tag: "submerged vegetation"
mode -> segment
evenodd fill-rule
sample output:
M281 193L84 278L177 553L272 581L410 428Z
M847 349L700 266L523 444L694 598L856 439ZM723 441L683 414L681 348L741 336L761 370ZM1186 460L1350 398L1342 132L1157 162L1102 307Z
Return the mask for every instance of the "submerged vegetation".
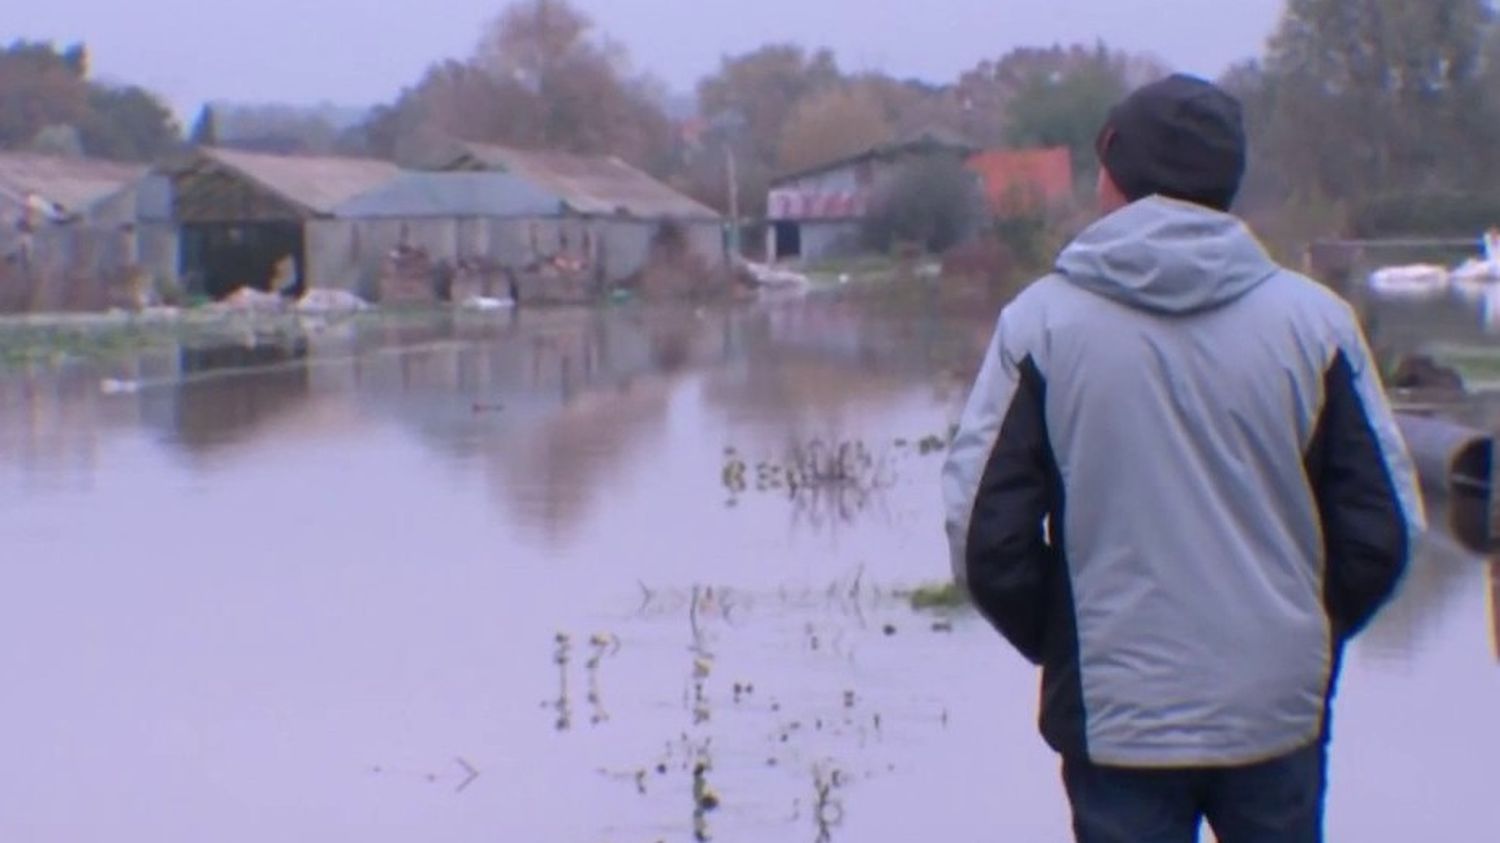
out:
M815 438L807 441L793 442L781 460L761 460L754 465L754 489L760 492L779 491L794 499L805 493L831 489L851 489L866 492L889 487L894 481L887 456L875 454L862 440L832 441ZM726 460L722 472L722 483L733 497L749 492L751 466L732 446L725 451Z
M391 325L445 319L458 323L494 321L490 314L435 308L401 308L373 310L357 313L264 313L223 309L211 305L185 309L165 309L159 313L60 314L0 317L0 370L33 365L55 365L75 361L112 361L145 351L222 346L230 342L257 345L293 344L338 324Z
M69 359L106 359L174 342L173 331L131 323L91 326L62 324L40 325L22 323L0 327L0 367L13 367L34 363L59 362Z
M928 611L955 610L969 606L968 596L956 582L949 582L927 584L908 591L898 592L898 596L906 598L914 611Z
M120 315L31 317L0 320L0 367L14 367L32 364L55 364L74 360L105 361L152 349L215 344L252 335L258 342L272 342L301 335L307 327L296 316L243 318L204 310L158 317Z
M806 828L809 839L831 843L839 837L857 790L863 782L895 773L904 762L901 739L887 747L887 735L908 736L919 730L946 730L950 718L942 694L890 695L838 669L860 661L863 652L904 646L912 613L899 589L881 587L860 568L830 582L756 590L702 584L676 589L656 589L643 584L635 619L653 628L674 627L685 640L680 680L668 684L657 702L638 700L620 712L615 728L625 727L644 710L670 711L659 748L622 767L600 768L597 773L644 799L657 798L683 839L716 840L721 822L742 832L749 815L765 817L765 833L744 839L786 838L785 828ZM762 659L762 647L752 644L770 629L785 636L769 662ZM792 663L812 672L801 681L787 682ZM931 622L931 634L953 633L951 621ZM747 768L758 768L759 787L746 789Z
M791 442L781 459L764 459L751 463L733 446L725 448L720 482L730 494L730 504L749 491L782 493L795 501L807 495L837 491L867 495L892 488L898 479L895 469L896 458L907 452L923 457L945 454L958 429L953 426L943 433L927 435L916 439L896 438L887 446L874 446L861 439L815 438Z

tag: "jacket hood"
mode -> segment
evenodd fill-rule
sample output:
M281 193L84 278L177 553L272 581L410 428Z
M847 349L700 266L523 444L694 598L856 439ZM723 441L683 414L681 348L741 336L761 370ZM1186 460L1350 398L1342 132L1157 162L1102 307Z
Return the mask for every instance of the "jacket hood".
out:
M1243 222L1234 216L1197 205L1158 196L1140 200L1102 219L1084 231L1061 253L1056 270L1072 284L1135 308L1168 314L1186 314L1216 308L1237 299L1277 273L1280 269Z

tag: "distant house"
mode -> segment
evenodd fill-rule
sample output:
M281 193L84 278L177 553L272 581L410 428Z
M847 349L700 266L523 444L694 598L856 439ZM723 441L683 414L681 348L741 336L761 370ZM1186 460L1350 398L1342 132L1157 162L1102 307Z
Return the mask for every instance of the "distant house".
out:
M146 168L95 159L68 158L24 153L0 153L0 277L0 311L91 309L124 304L132 295L122 291L141 258L134 218L136 195Z
M128 224L133 219L133 201L130 197L134 186L146 173L146 167L93 159L66 158L26 153L0 152L0 219L14 226L29 217L29 223L81 221Z
M547 195L549 212L530 220L521 239L510 236L495 238L488 250L471 248L444 257L457 260L478 255L499 263L521 278L522 293L550 299L582 299L622 287L649 286L655 271L669 264L692 271L700 285L725 265L725 221L717 212L617 158L524 150L484 144L456 142L424 157L423 168L432 172L502 174L513 179L511 190L520 198L519 185L526 185L530 202Z
M477 143L456 143L447 153L434 156L426 169L441 171L484 171L509 173L557 193L572 212L583 216L722 225L722 217L715 211L615 157L578 155L558 152L525 150Z
M767 201L767 257L772 260L797 259L811 261L851 255L861 251L861 228L873 197L883 183L913 161L947 157L961 162L977 150L970 143L944 132L929 131L895 142L874 146L855 155L782 176L772 182Z
M331 216L339 204L397 178L400 171L392 164L371 159L281 156L204 147L158 169L153 179L142 189L139 210L143 225L153 231L164 230L177 239L176 248L166 247L155 270L164 277L179 279L187 291L217 298L245 286L263 289L287 283L299 288L313 282L308 273L308 226L314 220ZM293 278L282 277L290 260Z
M542 221L559 220L566 210L560 197L512 174L497 172L404 172L392 181L338 205L330 217L312 223L311 273L319 285L351 290L369 299L393 301L428 301L441 297L518 295L519 276L526 268L527 256L536 252Z
M11 274L25 272L33 286L49 284L42 277L128 272L131 283L149 293L150 282L217 299L244 287L294 294L314 285L351 290L370 298L423 299L466 292L481 296L523 293L525 297L582 302L616 290L703 292L706 284L727 284L724 223L716 212L618 159L516 150L475 144L451 144L417 171L374 159L277 155L207 147L185 152L149 169L30 156L0 156L0 257L24 236L28 262L38 222L68 223L69 237L51 237L44 268L12 261ZM29 291L13 307L39 300Z
M1067 147L1038 149L999 149L980 152L969 159L968 167L980 176L990 214L999 217L1043 211L1065 205L1073 198L1074 184L1071 152Z

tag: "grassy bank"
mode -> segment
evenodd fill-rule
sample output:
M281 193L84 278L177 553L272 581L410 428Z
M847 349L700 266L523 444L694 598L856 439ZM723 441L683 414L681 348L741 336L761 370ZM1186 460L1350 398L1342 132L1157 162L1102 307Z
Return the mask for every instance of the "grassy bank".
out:
M257 314L229 313L204 308L178 311L158 311L139 314L116 312L100 314L40 314L0 318L0 367L11 368L34 364L53 364L76 360L107 360L155 349L200 345L207 346L253 337L258 342L272 343L304 334L310 320L294 314Z

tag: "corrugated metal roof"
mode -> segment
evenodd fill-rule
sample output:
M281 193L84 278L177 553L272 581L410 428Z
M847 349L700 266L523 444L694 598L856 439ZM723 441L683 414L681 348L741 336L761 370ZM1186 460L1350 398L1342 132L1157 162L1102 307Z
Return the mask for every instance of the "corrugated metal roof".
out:
M511 173L529 180L537 186L560 196L572 211L590 215L623 215L646 219L664 218L717 220L722 218L716 211L677 191L660 181L614 157L593 157L554 152L528 151L475 143L461 144L462 154L451 161L449 167L474 166Z
M561 197L540 188L524 178L505 172L411 172L402 174L394 180L339 205L333 215L343 218L545 217L557 215L564 209Z
M904 155L925 155L946 153L965 157L980 149L955 132L939 128L933 128L910 133L890 141L877 144L859 152L809 167L783 173L773 179L771 186L776 187L832 171L855 165L868 160L892 158Z
M331 214L340 204L389 182L400 174L400 170L392 163L375 159L272 155L217 148L202 148L198 153L213 162L228 168L314 214L323 215Z
M145 175L145 167L95 159L75 159L24 153L2 152L0 156L0 190L23 204L28 195L34 195L55 208L58 217L84 213L89 207L120 192Z

